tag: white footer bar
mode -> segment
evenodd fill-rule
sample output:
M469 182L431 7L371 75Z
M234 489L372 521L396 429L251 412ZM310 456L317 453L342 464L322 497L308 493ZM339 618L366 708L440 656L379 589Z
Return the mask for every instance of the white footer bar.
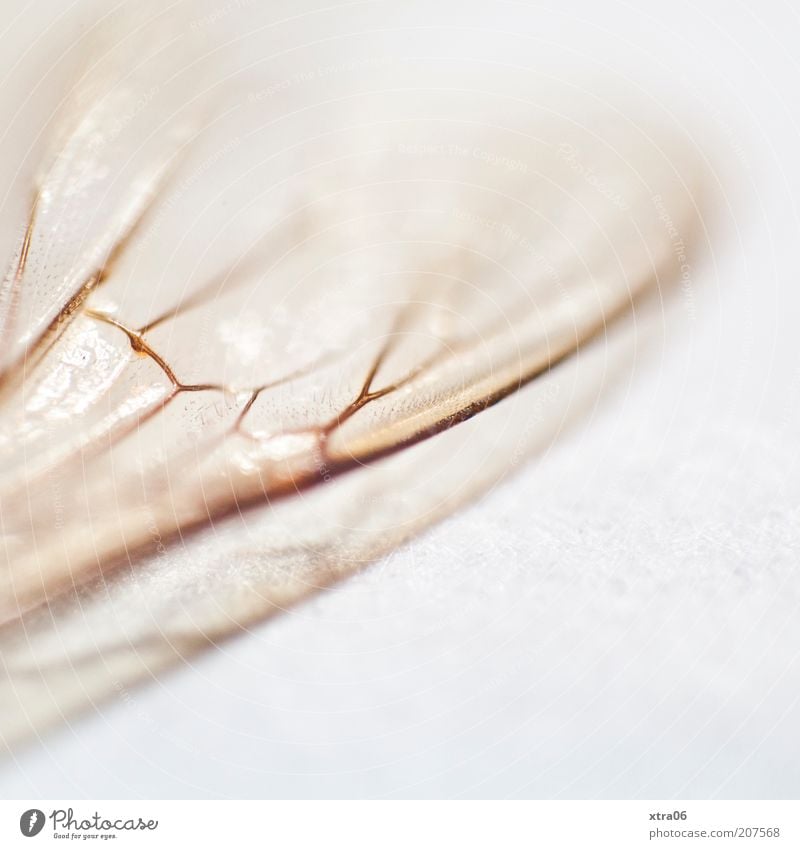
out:
M419 849L423 847L530 849L537 847L578 849L644 847L773 847L777 849L800 848L800 804L796 802L756 801L205 801L25 801L0 803L0 847L73 844L154 847L222 846L226 849L257 846L392 849Z

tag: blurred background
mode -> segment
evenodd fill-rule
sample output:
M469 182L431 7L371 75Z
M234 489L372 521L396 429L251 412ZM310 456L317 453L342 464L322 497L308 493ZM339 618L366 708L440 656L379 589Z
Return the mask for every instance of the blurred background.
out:
M795 798L800 790L800 635L798 561L800 366L797 355L798 119L800 14L790 3L684 2L422 3L268 4L231 0L189 13L194 28L253 35L247 46L253 57L294 55L291 73L276 76L272 95L302 99L303 68L367 77L370 71L347 59L384 38L439 61L505 67L523 90L528 67L554 80L599 81L672 119L706 152L719 196L713 249L691 272L667 319L666 344L644 354L626 379L548 449L483 498L367 570L143 687L130 689L9 756L0 765L0 792L8 798L234 797ZM18 73L50 40L81 32L98 9L41 2L3 3L0 24L5 73L0 108L19 100ZM10 181L14 163L5 162L1 176Z

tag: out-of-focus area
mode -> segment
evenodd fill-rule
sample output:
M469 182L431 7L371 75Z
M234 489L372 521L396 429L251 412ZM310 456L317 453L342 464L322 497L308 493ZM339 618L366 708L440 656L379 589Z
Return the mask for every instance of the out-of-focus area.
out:
M22 798L228 797L795 797L800 787L797 530L800 369L797 364L796 205L800 19L790 4L656 3L354 3L320 7L235 1L200 5L184 19L197 50L197 102L215 117L219 156L208 169L234 172L248 145L273 143L265 126L297 127L319 165L331 127L360 126L363 96L402 62L405 90L380 97L358 144L386 144L385 103L415 103L415 90L445 86L463 113L473 101L478 125L519 113L562 92L619 110L619 121L648 126L651 116L706 156L716 207L706 252L696 260L665 208L661 210L681 279L657 326L662 343L644 348L614 386L550 445L481 499L360 573L137 688L122 681L108 700L7 757L0 768L0 793ZM86 60L81 51L57 52L103 26L104 7L9 3L0 24L0 111L6 125L3 149L45 153L50 140L36 133L63 98L58 84ZM0 157L0 185L8 220L23 220L31 198L19 190L38 159ZM199 239L215 240L214 218L198 216L192 241L169 243L169 264L189 267ZM202 198L204 169L197 167L172 206L173 220ZM122 135L151 101L169 105L169 75L144 100L117 119ZM138 157L189 130L165 105L165 138L143 138ZM476 168L495 164L515 183L513 156L489 164L489 149L474 143L463 149ZM214 82L227 72L236 82L234 100L214 102ZM1 231L2 255L12 255L20 230ZM245 216L226 249L253 238ZM251 138L242 129L241 112L256 118L261 134ZM555 375L540 415L566 385ZM334 132L330 155L346 158L349 152ZM407 148L409 157L426 151L419 140ZM53 56L43 76L40 52Z

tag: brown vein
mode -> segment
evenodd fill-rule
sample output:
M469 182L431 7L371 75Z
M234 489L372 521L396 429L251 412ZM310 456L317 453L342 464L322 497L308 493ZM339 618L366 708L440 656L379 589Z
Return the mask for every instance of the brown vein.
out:
M90 317L119 329L128 337L132 349L137 353L148 357L154 361L166 376L177 392L218 391L231 394L231 390L222 385L214 384L185 384L181 382L161 355L146 341L141 332L130 328L120 321L103 312L92 309L86 309L85 314Z
M44 357L63 332L69 322L84 303L91 292L108 279L114 267L131 243L160 195L158 182L141 210L125 231L112 246L105 259L84 281L55 315L42 333L32 341L12 363L0 371L0 394L19 384ZM34 221L32 216L29 226L18 272L21 279L29 253L30 245L34 229ZM165 174L159 182L163 186Z
M39 193L37 192L33 199L15 272L10 283L9 304L0 334L0 338L5 339L12 331L16 320L19 298L19 288L28 259L35 223L39 200Z

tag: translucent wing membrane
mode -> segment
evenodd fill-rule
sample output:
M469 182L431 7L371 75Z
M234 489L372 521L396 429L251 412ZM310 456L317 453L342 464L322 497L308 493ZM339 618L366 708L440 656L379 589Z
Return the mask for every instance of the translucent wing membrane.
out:
M108 694L213 640L220 639L366 564L481 491L558 431L606 382L636 326L624 320L647 294L658 296L677 275L676 232L687 252L698 229L699 170L685 149L642 114L635 122L570 87L543 89L526 77L524 101L504 93L520 90L519 74L491 79L459 66L404 61L402 39L364 74L374 47L340 71L299 76L309 57L300 55L254 72L253 46L209 38L208 26L146 19L113 25L60 108L21 233L0 297L0 509L4 565L0 574L0 641L6 676L2 689L4 732L9 740Z

